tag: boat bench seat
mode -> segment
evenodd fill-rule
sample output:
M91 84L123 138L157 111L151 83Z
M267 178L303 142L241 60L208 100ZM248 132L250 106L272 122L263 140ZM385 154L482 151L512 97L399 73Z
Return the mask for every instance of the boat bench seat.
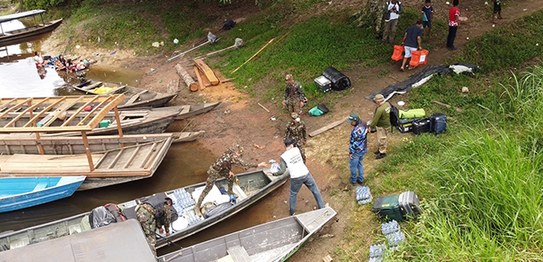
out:
M236 246L232 247L229 247L227 250L228 254L232 257L233 261L240 262L251 262L251 259L249 255L245 249L241 246Z
M47 183L45 183L41 182L43 183L38 183L33 190L34 191L38 191L46 188L47 187Z

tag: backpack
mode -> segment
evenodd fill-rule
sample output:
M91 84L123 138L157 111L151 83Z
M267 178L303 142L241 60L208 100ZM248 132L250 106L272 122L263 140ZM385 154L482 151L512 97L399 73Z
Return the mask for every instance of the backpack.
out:
M390 116L391 132L393 132L394 127L399 127L400 123L399 122L400 118L399 114L399 110L391 103L389 103L390 107L390 113L389 111Z
M92 210L89 215L89 222L92 228L97 228L105 226L114 223L124 221L126 220L126 218L119 207L114 204L106 204L106 205L98 207Z

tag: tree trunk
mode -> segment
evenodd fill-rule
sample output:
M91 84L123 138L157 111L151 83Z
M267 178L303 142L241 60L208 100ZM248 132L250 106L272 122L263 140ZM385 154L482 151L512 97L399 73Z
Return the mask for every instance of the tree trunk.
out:
M176 70L178 74L184 81L188 88L193 92L198 90L198 85L194 80L183 67L179 64L178 63L175 67Z
M372 28L377 35L381 35L384 22L383 16L385 9L385 3L389 0L369 0L363 10L355 14L356 20L355 20L358 24L358 26L366 26Z

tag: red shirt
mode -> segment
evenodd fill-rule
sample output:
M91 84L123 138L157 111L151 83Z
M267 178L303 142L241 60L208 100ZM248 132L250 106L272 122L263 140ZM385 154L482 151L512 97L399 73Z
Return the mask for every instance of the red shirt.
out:
M458 7L454 7L454 6L449 9L449 26L458 26L458 21L457 17L461 16L460 15L460 13Z

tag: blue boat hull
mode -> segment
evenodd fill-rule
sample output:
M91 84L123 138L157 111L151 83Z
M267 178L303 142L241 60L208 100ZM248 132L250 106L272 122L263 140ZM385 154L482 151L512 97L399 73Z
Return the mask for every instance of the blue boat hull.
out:
M71 196L77 189L85 179L85 177L19 177L15 178L0 178L0 213L12 211L30 207L50 202Z

